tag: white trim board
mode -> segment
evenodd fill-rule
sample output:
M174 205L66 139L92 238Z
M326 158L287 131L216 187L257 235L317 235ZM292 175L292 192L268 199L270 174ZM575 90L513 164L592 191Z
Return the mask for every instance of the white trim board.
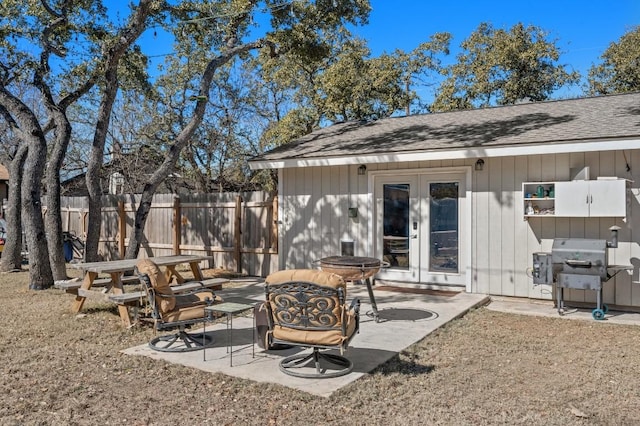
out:
M276 160L261 160L249 161L251 170L268 169L277 169L303 167L387 163L475 158L484 158L514 156L589 152L606 151L613 151L631 149L640 149L640 139L628 140L584 141L568 143L553 143L504 146L461 148L448 150L442 149L429 151L360 155L353 155L334 157L299 158Z

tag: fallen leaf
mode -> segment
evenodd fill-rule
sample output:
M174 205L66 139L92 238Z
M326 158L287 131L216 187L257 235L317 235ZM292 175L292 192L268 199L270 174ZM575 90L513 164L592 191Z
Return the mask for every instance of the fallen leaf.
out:
M589 417L587 414L576 408L572 406L570 408L571 413L573 414L577 417L585 418Z

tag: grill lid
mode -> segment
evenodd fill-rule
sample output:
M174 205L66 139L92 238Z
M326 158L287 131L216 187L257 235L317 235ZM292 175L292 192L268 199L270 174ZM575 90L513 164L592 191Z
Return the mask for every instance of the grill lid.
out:
M607 250L606 240L594 239L570 238L556 238L553 243L552 252L552 263L561 263L567 260L571 260L590 261L594 263L606 264Z
M607 273L608 253L606 240L594 239L570 238L559 238L554 240L552 250L552 262L556 273L561 271L564 273L576 275L596 275L603 279L607 278Z

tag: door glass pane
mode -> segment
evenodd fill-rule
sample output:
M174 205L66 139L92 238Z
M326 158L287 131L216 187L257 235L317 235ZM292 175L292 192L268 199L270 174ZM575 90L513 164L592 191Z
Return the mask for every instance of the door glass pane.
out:
M431 271L438 272L458 272L458 267L459 249L458 244L459 240L458 235L458 211L459 203L458 199L459 187L458 182L451 182L445 183L442 182L438 183L430 183L430 207L429 211L430 229L430 261L429 266Z
M409 196L410 184L383 184L383 224L384 228L383 239L383 256L385 261L389 262L391 268L402 269L409 269Z

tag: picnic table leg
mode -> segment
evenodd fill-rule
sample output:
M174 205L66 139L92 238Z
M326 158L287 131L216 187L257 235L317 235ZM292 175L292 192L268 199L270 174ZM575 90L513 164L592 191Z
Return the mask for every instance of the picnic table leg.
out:
M176 269L176 265L167 265L165 271L165 276L167 280L167 282L171 282L172 277L175 277L178 284L183 284L186 280L182 276Z
M124 293L122 281L121 277L123 272L110 272L112 283L112 288L111 290L114 295L119 295ZM126 327L130 327L132 324L127 305L118 305L119 314L123 323Z
M87 272L83 278L83 282L81 288L88 291L91 287L93 282L98 274L94 272ZM79 313L83 306L84 302L86 298L84 296L76 295L75 299L72 304L72 309L71 309L73 313Z
M203 274L199 265L199 262L190 262L190 267L193 274L195 280L198 281L202 281L204 278Z

